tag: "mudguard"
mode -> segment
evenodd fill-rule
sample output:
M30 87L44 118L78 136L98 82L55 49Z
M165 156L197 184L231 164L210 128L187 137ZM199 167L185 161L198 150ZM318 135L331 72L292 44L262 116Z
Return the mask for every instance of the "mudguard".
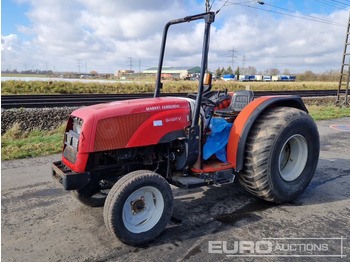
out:
M264 96L254 100L245 107L238 115L231 130L227 147L227 161L232 164L237 172L242 171L244 160L244 153L246 141L250 131L254 123L261 113L268 108L277 106L294 107L309 113L303 102L299 96Z

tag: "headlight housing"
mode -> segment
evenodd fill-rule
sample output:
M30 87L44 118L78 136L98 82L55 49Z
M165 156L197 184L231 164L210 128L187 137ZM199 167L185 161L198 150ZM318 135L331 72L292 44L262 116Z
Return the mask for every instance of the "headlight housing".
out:
M76 161L77 154L79 145L79 139L83 123L83 120L77 117L73 116L69 119L68 127L69 127L65 134L65 136L64 140L65 146L63 152L63 156L72 163L75 163Z

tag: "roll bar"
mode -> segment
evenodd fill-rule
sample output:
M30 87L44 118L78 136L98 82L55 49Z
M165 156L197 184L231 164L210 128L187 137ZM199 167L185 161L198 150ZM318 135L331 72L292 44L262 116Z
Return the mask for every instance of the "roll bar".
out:
M161 75L164 57L166 41L167 37L168 30L171 25L193 21L203 19L205 20L205 26L203 43L202 52L201 69L198 92L196 99L195 108L195 112L192 121L191 127L197 126L199 121L200 108L203 91L204 83L203 85L204 75L207 68L208 56L209 46L210 26L215 20L215 12L206 12L208 13L196 14L198 15L189 16L179 19L172 20L167 23L164 28L162 42L160 52L157 74L156 86L155 90L154 97L159 97L161 89L163 85L161 81Z

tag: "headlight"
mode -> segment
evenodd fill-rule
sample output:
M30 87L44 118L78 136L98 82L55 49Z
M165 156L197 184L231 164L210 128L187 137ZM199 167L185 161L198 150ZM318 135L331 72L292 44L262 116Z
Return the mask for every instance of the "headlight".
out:
M74 148L76 150L78 149L79 139L79 135L75 132L71 130L68 132L66 132L65 137L65 141L66 145L70 146Z
M83 120L77 117L72 117L73 121L73 131L77 133L79 135L80 135L83 123Z
M71 146L72 144L73 148L77 149L78 147L79 139L75 137L72 137Z
M73 127L73 131L80 135L82 127L74 124Z

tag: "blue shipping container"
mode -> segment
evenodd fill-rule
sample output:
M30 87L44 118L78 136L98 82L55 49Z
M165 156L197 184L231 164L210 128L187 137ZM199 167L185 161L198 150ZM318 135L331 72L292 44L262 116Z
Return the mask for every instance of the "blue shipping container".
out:
M232 74L230 75L223 75L223 79L234 79L235 77L236 76Z

